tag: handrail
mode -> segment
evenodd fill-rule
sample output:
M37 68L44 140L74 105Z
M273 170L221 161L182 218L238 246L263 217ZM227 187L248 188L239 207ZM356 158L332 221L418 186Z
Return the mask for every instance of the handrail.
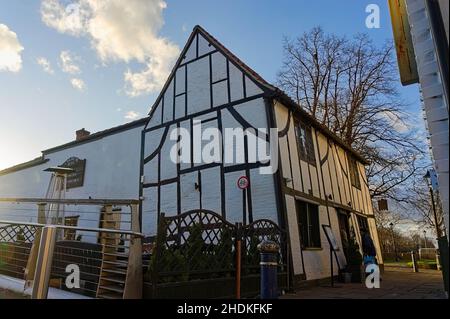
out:
M0 202L23 203L49 203L71 205L128 205L139 204L139 200L135 199L66 199L57 199L35 198L0 198Z
M0 220L0 224L13 225L35 226L36 227L53 227L63 229L77 230L86 231L99 232L110 233L130 235L143 238L144 234L136 232L130 231L118 230L102 228L94 228L86 227L70 226L60 225L48 224L44 224L29 222L21 222L4 220Z

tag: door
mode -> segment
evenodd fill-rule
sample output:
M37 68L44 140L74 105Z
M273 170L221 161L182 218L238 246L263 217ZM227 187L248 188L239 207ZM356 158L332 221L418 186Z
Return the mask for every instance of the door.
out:
M343 210L338 210L338 218L339 226L341 241L342 246L345 257L348 259L348 246L350 239L349 215L349 213Z

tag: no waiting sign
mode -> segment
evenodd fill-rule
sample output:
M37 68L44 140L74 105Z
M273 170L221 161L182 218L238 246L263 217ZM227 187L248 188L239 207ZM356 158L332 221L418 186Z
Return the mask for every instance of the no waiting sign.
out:
M238 188L243 189L247 189L249 186L249 180L247 176L242 176L238 178L237 184Z

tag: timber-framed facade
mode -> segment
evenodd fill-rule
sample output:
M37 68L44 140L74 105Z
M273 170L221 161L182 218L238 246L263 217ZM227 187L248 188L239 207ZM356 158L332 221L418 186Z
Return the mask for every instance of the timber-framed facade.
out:
M286 232L290 254L289 261L295 281L323 279L330 276L329 246L321 225L329 225L341 247L353 235L361 245L360 230L369 230L376 246L378 262L383 264L365 170L366 160L307 113L280 90L270 84L240 60L201 27L196 26L190 36L165 85L152 107L148 118L77 141L44 151L41 158L28 164L0 171L0 197L38 197L44 194L48 179L42 172L44 168L61 164L71 156L86 160L86 175L84 185L67 193L68 198L134 198L140 201L140 228L149 240L156 235L159 217L179 215L197 209L215 212L231 223L249 224L256 220L267 219L276 223ZM226 127L268 132L261 137L263 145L270 147L269 131L272 127L277 129L276 169L273 174L261 174L259 169L268 167L270 163L251 159L247 134L235 144L242 145L231 150L222 142L220 160L206 163L195 159L197 146L201 148L207 141L197 140L194 130L200 124L202 129L213 128L223 134ZM174 162L170 157L170 151L178 141L171 139L171 132L182 127L190 133L190 162ZM341 249L333 254L334 269L343 269L346 264L345 251ZM224 161L227 152L242 155L244 160L231 162ZM237 185L237 180L244 175L250 183L244 192ZM98 159L101 155L108 159L107 165L100 166ZM109 153L100 153L106 148Z

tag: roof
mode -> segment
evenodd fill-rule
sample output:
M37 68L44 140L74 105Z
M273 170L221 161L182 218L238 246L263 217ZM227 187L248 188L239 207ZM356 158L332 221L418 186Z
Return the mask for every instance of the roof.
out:
M365 158L345 142L337 135L311 115L292 99L282 90L268 82L261 76L241 60L215 38L199 25L195 26L191 35L180 57L175 66L169 79L175 71L182 58L189 43L195 34L198 32L214 45L216 48L229 58L232 62L243 70L257 82L265 92L270 94L272 98L278 99L288 107L298 112L310 122L312 126L337 143L341 147L350 153L361 162L366 165L370 163Z
M28 168L29 168L43 164L49 161L49 159L44 159L44 157L42 156L29 161L19 164L13 166L2 170L0 170L0 176L4 175L18 171Z
M70 142L42 151L44 155L56 152L66 148L72 147L77 145L82 144L111 135L136 127L145 125L148 121L148 117L145 117L122 125L121 125L91 134L85 137L80 140L74 140Z

